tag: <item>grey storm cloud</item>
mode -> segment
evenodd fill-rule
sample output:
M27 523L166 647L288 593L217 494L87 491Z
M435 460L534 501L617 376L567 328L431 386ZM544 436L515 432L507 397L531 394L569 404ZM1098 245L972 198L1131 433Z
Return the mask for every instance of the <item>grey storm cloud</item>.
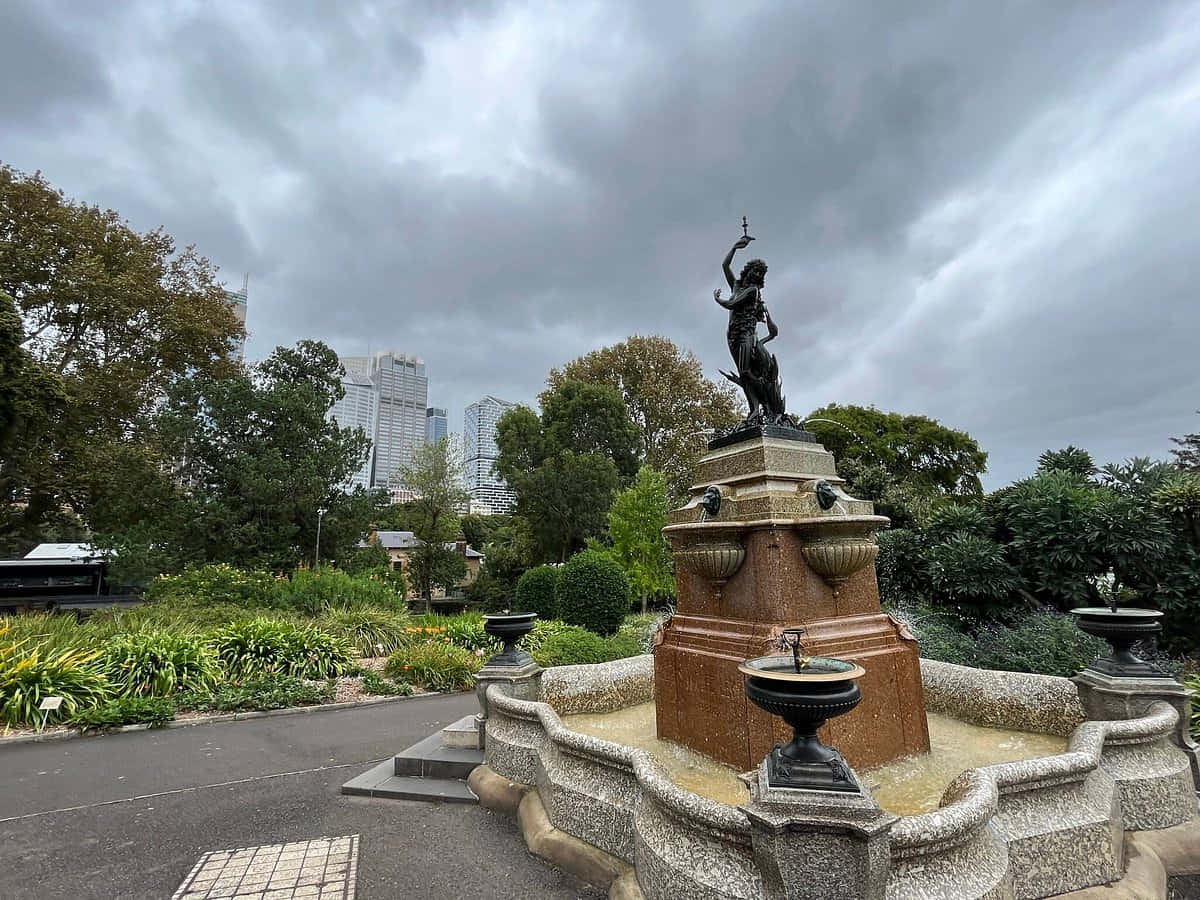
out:
M425 357L432 404L449 407L453 429L464 405L486 393L531 403L551 366L634 333L662 333L697 352L711 375L726 364L723 314L710 297L743 213L770 268L765 297L783 331L776 345L792 409L801 412L834 401L931 415L974 434L991 454L991 485L1028 473L1041 449L1076 443L1106 462L1135 454L1165 456L1169 436L1196 429L1198 304L1194 301L1200 184L1200 6L1182 3L444 3L7 3L0 19L0 159L25 171L39 169L71 195L118 209L139 229L161 225L217 262L231 284L250 272L249 356L301 338L321 338L343 354L390 347Z

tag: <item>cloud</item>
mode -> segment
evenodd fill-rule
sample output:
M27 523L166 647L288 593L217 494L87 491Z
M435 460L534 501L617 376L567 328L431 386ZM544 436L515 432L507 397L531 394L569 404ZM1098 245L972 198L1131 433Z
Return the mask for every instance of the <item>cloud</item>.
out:
M1199 386L1191 346L1200 318L1190 287L1200 239L1192 225L1200 184L1192 159L1200 136L1200 13L1192 4L951 4L471 3L81 4L69 15L50 16L31 0L8 9L3 63L27 73L27 89L0 97L4 161L45 174L73 195L120 209L139 228L162 226L220 263L231 283L250 271L250 354L312 336L347 354L390 347L426 357L432 404L450 407L452 429L466 404L485 393L531 402L550 367L633 333L662 333L697 351L711 374L726 363L723 314L709 298L744 213L770 266L766 298L783 331L776 344L791 405L801 412L833 400L929 414L973 433L990 453L993 485L1030 471L1040 450L1073 442L1105 461L1137 453L1164 456L1170 435L1192 430Z

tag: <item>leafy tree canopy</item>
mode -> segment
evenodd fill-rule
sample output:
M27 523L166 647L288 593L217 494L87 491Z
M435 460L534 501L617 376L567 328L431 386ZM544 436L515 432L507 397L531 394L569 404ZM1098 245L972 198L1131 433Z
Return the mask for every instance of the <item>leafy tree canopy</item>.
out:
M209 262L190 247L178 252L172 238L160 231L136 233L114 212L68 199L37 174L30 176L0 165L0 289L14 299L21 324L21 345L32 364L22 366L16 393L23 405L23 429L8 458L22 462L4 466L2 502L9 504L6 526L31 536L45 536L65 518L77 517L95 528L97 515L107 515L108 485L138 477L119 468L132 459L144 464L151 453L150 427L154 409L173 380L188 375L229 375L238 368L227 356L242 331ZM13 521L12 497L20 497L19 521ZM6 316L4 326L11 351L12 316Z
M613 543L612 554L626 572L633 590L641 600L642 612L646 613L648 597L674 594L675 586L670 549L661 533L668 521L667 483L664 476L647 465L640 468L632 485L617 495L608 514L609 532Z
M926 416L884 412L872 407L831 404L815 410L808 416L806 426L840 462L854 460L881 466L895 481L904 482L935 494L950 496L983 496L980 476L986 471L987 455L968 433L949 428Z
M1172 442L1176 444L1181 449L1175 449L1170 452L1176 457L1176 463L1181 467L1194 470L1200 470L1200 433L1190 433L1181 438L1171 438Z
M337 356L324 344L304 340L293 348L281 347L255 368L224 379L197 372L172 383L154 423L162 458L175 462L173 471L163 475L155 469L157 455L122 460L121 470L132 474L129 480L113 485L108 499L117 511L103 523L99 538L125 555L140 547L154 547L166 569L190 562L226 562L246 568L289 570L315 555L319 510L325 510L321 524L321 558L334 559L350 554L375 512L373 499L361 490L348 495L341 489L366 454L370 442L360 429L341 428L325 416L342 391Z
M550 372L543 399L569 380L607 386L619 392L639 433L645 463L665 474L674 496L685 496L691 484L695 465L704 448L700 432L723 429L735 424L741 415L738 396L732 386L705 378L698 357L662 336L634 336L621 343L592 352Z
M1080 478L1087 479L1091 478L1097 471L1093 457L1085 450L1070 445L1058 451L1047 450L1040 455L1038 461L1038 472L1063 471L1073 474Z

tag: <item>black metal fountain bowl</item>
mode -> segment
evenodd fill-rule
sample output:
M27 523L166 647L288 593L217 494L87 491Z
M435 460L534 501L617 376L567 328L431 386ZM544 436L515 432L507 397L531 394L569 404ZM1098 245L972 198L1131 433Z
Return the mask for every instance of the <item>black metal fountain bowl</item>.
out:
M1111 677L1171 677L1155 665L1139 658L1131 648L1138 641L1153 640L1162 629L1162 612L1148 609L1125 607L1085 607L1070 610L1079 628L1087 633L1105 640L1113 650L1111 656L1093 661L1088 668Z
M749 676L745 689L748 699L768 713L779 716L794 730L791 743L775 745L767 761L769 786L776 787L859 792L860 788L840 753L818 740L817 731L827 720L853 710L862 699L857 681L866 671L852 662L830 657L801 657L802 666L798 671L793 656L770 656L747 660L738 670Z
M533 662L532 657L526 652L515 647L520 639L533 630L538 614L531 612L492 614L483 615L485 633L504 642L503 650L488 660L487 666L523 666Z

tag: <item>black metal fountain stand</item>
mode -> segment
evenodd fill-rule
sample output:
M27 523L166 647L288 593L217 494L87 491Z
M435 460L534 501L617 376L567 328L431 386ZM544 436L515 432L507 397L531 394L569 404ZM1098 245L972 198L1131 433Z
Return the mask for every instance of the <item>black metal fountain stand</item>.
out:
M1087 668L1105 675L1117 678L1171 678L1169 674L1137 656L1131 649L1136 642L1154 639L1162 631L1160 611L1135 608L1086 607L1071 610L1080 629L1087 633L1104 639L1112 649L1111 656L1093 661Z
M844 660L826 657L769 656L746 661L739 669L749 676L745 689L748 698L763 710L780 717L794 730L792 742L774 746L765 762L769 787L861 793L861 789L847 763L837 750L822 743L816 733L827 720L851 711L861 701L861 691L855 680L865 674L861 667Z
M535 612L484 615L484 631L503 642L504 646L501 652L490 658L487 663L487 667L521 667L533 663L532 657L526 652L516 647L521 638L532 631L537 617Z

